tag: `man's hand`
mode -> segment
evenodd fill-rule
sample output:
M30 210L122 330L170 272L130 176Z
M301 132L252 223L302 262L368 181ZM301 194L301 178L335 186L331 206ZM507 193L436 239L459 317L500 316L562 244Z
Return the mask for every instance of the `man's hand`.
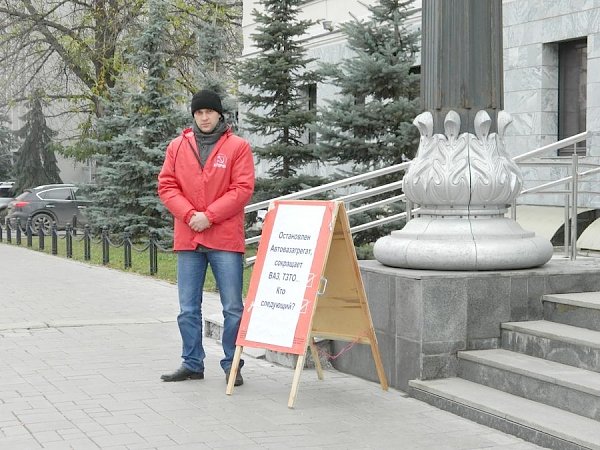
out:
M191 229L197 232L203 231L211 226L211 224L204 212L195 212L191 218L188 224Z

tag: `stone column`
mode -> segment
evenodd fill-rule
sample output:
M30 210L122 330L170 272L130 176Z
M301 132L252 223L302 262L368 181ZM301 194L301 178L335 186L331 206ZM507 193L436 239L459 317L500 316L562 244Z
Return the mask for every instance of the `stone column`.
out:
M485 110L492 119L492 131L496 131L497 112L502 109L503 101L502 23L501 0L423 0L422 6L421 89L421 97L423 109L433 114L435 133L442 133L444 118L451 109L459 114L465 132L475 133L473 125L476 113L480 110Z
M404 228L378 240L374 248L375 258L383 264L395 267L440 270L493 270L530 268L544 264L552 257L553 249L549 241L523 229L513 220L505 217L506 209L521 191L522 179L519 168L513 163L504 147L504 133L512 120L509 114L501 110L502 98L502 52L501 0L423 0L422 97L426 111L413 120L421 134L419 150L403 180L403 189L406 197L419 206L417 217L407 223Z

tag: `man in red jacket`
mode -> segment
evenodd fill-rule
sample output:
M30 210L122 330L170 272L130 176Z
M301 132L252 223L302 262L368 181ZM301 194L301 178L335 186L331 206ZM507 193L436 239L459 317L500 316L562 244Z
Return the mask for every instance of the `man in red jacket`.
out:
M202 343L202 322L201 305L206 272L209 264L215 277L223 308L224 324L222 343L225 357L220 361L227 381L235 350L235 343L243 310L242 289L244 241L244 207L251 198L254 187L254 161L249 143L234 134L224 120L221 99L218 94L210 90L202 90L194 95L191 102L191 111L194 119L192 127L185 130L168 145L163 166L158 178L158 192L161 200L174 217L174 247L178 258L177 273L180 310L178 324L182 340L182 366L172 373L160 376L163 381L180 381L188 379L203 379L205 354ZM236 387L244 382L239 370L235 382Z

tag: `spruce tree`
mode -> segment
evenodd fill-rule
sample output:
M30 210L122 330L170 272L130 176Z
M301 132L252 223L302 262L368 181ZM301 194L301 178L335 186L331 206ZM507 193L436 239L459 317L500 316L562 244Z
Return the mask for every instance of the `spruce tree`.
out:
M52 142L56 132L48 127L42 106L41 92L36 92L32 97L29 103L29 110L22 118L25 122L24 126L16 132L17 136L22 139L22 143L16 155L16 159L14 168L15 180L14 190L19 193L26 189L40 185L55 183L62 183L54 151L58 147Z
M237 124L236 114L237 108L235 100L229 94L234 88L236 81L233 74L234 59L231 54L231 43L225 29L228 20L227 15L231 6L216 3L207 5L203 11L205 15L197 32L198 51L197 56L197 78L194 91L202 89L210 89L218 93L221 97L226 121L236 128Z
M156 231L163 240L171 236L171 217L157 197L157 177L162 164L166 147L171 140L189 120L189 115L177 108L176 88L167 63L168 59L164 52L167 2L163 0L149 0L148 24L137 40L131 62L141 69L140 88L136 90L129 79L111 92L111 101L106 104L108 114L98 121L98 139L92 142L98 152L98 166L94 185L88 192L95 205L89 209L90 220L95 227L107 226L113 232L129 232L133 239L143 238Z
M327 102L327 107L321 110L318 130L320 134L319 149L323 157L340 162L352 161L361 169L373 169L398 163L412 156L418 145L418 134L411 122L419 112L419 75L411 73L418 50L419 32L407 29L405 22L411 14L410 8L414 1L380 0L367 8L371 16L366 20L355 19L340 26L354 55L338 64L322 64L323 72L339 90L339 96Z
M366 20L355 19L341 25L342 32L346 35L348 46L353 55L337 64L321 64L323 73L338 90L339 95L328 101L319 113L319 122L315 128L319 134L319 154L326 160L340 164L349 162L355 172L360 173L399 163L413 157L418 145L418 134L411 122L420 111L419 98L419 75L412 73L419 42L419 32L406 27L406 22L412 13L413 1L380 0L368 7L370 14ZM379 228L369 232L363 232L355 236L355 243L370 242L380 235L389 233L389 229ZM351 217L352 222L363 221L396 212L388 207L387 211L372 212L364 215ZM378 185L397 180L398 175L374 181Z
M224 83L224 73L228 71L228 63L230 56L227 52L227 37L219 23L220 5L216 4L207 6L205 15L197 32L198 51L197 55L198 65L198 82L201 88L211 89L217 91L223 87Z
M4 114L0 114L0 181L8 181L11 179L12 169L12 147L14 139L14 136L12 132L6 125L8 122L8 117Z
M306 93L310 85L317 83L319 75L308 67L314 60L308 57L300 39L314 21L298 20L302 0L260 0L265 12L253 11L258 31L251 36L260 53L240 63L239 78L242 86L239 98L247 110L242 128L263 137L265 144L253 147L255 156L269 163L268 176L257 179L254 201L261 200L300 190L320 183L321 179L301 173L306 164L318 161L314 153L314 147L305 142L307 126L315 121L315 113L307 107L308 103Z

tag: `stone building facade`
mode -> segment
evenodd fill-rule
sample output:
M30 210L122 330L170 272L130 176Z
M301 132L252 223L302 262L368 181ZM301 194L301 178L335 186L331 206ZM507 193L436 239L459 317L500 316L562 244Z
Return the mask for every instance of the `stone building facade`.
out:
M592 137L585 142L578 144L577 153L587 156L580 163L599 164L600 158L600 0L503 0L503 13L504 109L512 115L514 121L507 131L506 146L511 156L516 156L586 130L592 132ZM364 18L369 14L364 5L374 1L336 0L313 0L304 2L301 17L321 21L309 29L305 39L308 56L323 61L334 62L351 55L337 26L353 17ZM573 151L572 147L544 154L544 166L524 167L525 188L568 175L570 171L567 165ZM245 0L243 23L244 44L243 57L251 57L256 51L249 36L256 30L251 11L260 6L257 0ZM593 193L600 192L600 177L584 183L579 200L580 207L600 208L600 196ZM564 194L532 194L518 200L530 204L563 206ZM313 103L317 109L328 98L335 95L335 88L320 83L315 89ZM415 1L415 14L411 26L420 28L420 1ZM261 138L257 136L247 136L254 144L261 144ZM244 110L239 114L242 127ZM328 171L326 167L314 170Z

